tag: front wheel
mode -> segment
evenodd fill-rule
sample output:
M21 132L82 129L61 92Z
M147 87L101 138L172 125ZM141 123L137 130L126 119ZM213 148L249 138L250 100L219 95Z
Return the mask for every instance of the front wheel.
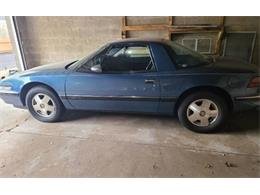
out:
M184 99L178 109L178 116L181 123L187 128L193 131L201 133L210 133L216 131L223 123L227 117L228 111L226 100L219 96L213 93L207 92L201 92L199 93L195 93L188 96Z
M60 119L64 109L62 104L58 97L50 90L46 87L42 86L32 88L27 94L26 97L26 104L29 111L33 117L40 121L45 122L55 122L59 120Z

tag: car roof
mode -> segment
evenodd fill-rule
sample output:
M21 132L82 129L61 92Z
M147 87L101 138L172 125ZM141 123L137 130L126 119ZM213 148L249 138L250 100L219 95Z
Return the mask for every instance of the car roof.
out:
M169 40L163 39L142 39L130 38L126 38L128 39L119 40L111 42L109 43L112 44L119 44L123 43L121 44L128 43L159 43L164 44L168 42L169 42Z

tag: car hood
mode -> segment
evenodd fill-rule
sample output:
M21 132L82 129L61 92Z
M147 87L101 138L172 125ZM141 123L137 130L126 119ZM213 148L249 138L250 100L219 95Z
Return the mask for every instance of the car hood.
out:
M61 62L57 63L53 63L44 65L41 65L37 67L27 70L17 74L17 76L21 76L36 75L40 75L48 73L49 74L53 73L55 74L59 73L63 73L67 71L66 68L66 66L75 62L75 59L74 61L70 60L70 61Z
M41 71L56 70L60 69L64 70L67 65L75 61L73 61L69 60L71 61L60 62L58 63L54 63L43 65L33 68L29 70L28 69L28 73L30 71Z

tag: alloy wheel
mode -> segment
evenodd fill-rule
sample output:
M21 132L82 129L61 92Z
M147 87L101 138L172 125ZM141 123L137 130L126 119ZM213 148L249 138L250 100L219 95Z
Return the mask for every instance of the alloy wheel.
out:
M187 111L187 117L189 121L193 124L197 126L204 127L206 127L214 123L218 117L219 115L219 111L217 105L212 101L208 99L199 99L194 101L188 106Z
M56 106L52 98L46 94L41 93L37 93L32 99L32 106L35 112L39 115L43 117L50 117L54 115L56 111Z

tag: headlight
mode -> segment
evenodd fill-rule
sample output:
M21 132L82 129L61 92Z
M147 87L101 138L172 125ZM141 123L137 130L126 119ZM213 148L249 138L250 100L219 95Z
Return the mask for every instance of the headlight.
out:
M9 85L0 85L0 90L9 91L13 88Z

